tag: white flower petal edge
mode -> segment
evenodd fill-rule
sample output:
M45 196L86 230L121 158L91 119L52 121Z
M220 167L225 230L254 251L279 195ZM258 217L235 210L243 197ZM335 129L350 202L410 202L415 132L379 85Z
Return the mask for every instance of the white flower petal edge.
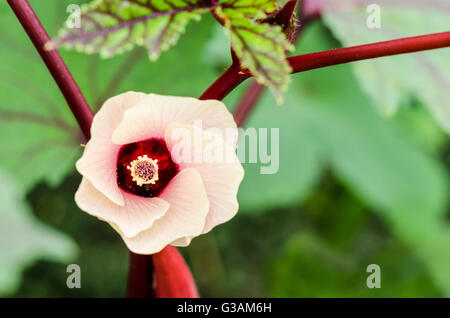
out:
M117 184L116 177L116 161L111 159L116 157L121 145L112 144L111 137L114 131L121 121L125 110L134 106L147 97L147 94L134 92L128 92L111 98L107 100L95 116L91 128L91 138L85 147L83 155L76 163L76 167L80 174L81 174L91 182L94 187L116 204L121 205L125 204L122 193Z
M187 236L196 236L201 234L205 223L205 219L209 209L209 203L202 179L198 171L192 168L181 170L169 183L159 197L168 202L170 206L168 211L148 229L131 238L122 235L124 241L129 249L135 253L142 254L151 254L156 253L175 240Z
M185 237L175 240L169 244L177 247L185 247L189 246L191 242L194 237L190 236L191 237Z
M232 115L221 101L213 100L200 100L189 97L179 97L150 94L138 104L124 112L123 119L114 132L112 136L113 142L117 144L126 144L147 139L151 136L163 138L167 124L174 122L192 124L201 120L202 129L213 128L221 130L224 138L234 147L237 141L237 131L235 122Z
M123 193L124 199L124 206L117 205L111 201L93 186L89 180L84 177L75 195L75 200L80 209L90 214L110 223L114 223L123 235L127 237L131 237L135 236L140 232L147 229L152 226L155 221L163 216L169 210L169 203L163 199L157 197L151 198L139 197L132 194Z
M244 170L235 153L235 149L225 142L215 134L206 130L202 130L192 125L174 123L168 125L165 134L165 139L169 150L172 154L172 158L179 163L181 169L194 168L199 171L206 189L210 207L202 234L209 232L214 227L231 219L238 212L237 192L244 175ZM211 155L216 152L222 155L222 161L212 162L195 162L195 150L183 149L183 143L180 143L179 135L183 133L188 140L194 140L199 139L203 150L205 150L204 155L206 155L206 148ZM172 244L185 246L189 244L190 238L179 241L176 241ZM182 154L190 153L191 158L185 158L180 162Z

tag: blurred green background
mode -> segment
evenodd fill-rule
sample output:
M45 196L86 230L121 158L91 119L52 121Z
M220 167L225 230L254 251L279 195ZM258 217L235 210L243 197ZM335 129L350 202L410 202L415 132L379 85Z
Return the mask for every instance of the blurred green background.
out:
M449 162L450 141L445 130L450 98L449 53L447 49L408 56L401 56L334 67L294 75L283 106L278 106L270 92L265 93L246 126L280 128L280 170L274 175L259 175L259 165L245 164L246 175L239 193L240 211L235 218L206 235L196 238L189 247L180 249L191 268L203 297L450 297ZM128 253L119 236L106 224L80 211L74 203L73 197L81 178L74 170L74 161L81 155L80 134L59 91L6 3L0 4L0 28L8 31L0 34L0 230L0 296L22 297L121 297L125 295ZM128 90L197 97L230 65L229 45L223 32L209 16L200 21L191 23L177 45L155 62L150 62L142 48L108 60L62 50L62 55L91 105L96 108L108 97ZM426 15L412 5L406 11L388 7L383 16L389 33L385 38L375 31L349 24L362 22L355 18L361 12L348 12L346 16L325 12L323 20L308 25L298 43L295 54L311 52L405 35L443 31L449 26L442 11L429 13L419 29L414 21ZM35 0L30 2L53 37L67 16L66 6L75 1ZM81 289L66 288L66 266L72 262L81 266ZM381 289L369 289L366 285L366 266L377 263L381 268ZM249 83L245 83L224 100L231 110Z

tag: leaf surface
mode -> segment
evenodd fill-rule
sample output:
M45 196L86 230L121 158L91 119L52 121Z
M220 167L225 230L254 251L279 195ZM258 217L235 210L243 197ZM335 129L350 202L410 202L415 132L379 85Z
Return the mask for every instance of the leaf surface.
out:
M78 27L74 27L75 12L69 17L65 27L60 30L58 38L51 41L48 47L57 47L64 44L66 49L74 49L88 53L99 53L103 57L110 57L130 50L136 45L147 47L151 59L156 60L162 52L167 50L177 42L181 33L183 33L188 22L192 19L198 19L200 14L207 5L197 0L95 0L88 4L84 4L81 8Z
M216 13L223 22L231 42L231 46L243 67L248 69L254 75L258 82L267 86L273 91L279 102L282 100L282 93L287 87L290 81L289 75L292 71L290 66L286 60L286 52L292 50L293 46L289 42L284 34L281 26L268 24L260 20L267 17L267 13L272 13L277 7L278 1L269 1L265 0L253 1L241 0L243 1L234 1L230 0L223 3L221 8L217 9Z
M75 257L78 248L71 238L66 235L35 219L33 215L25 201L23 190L21 188L12 177L3 172L0 172L0 202L2 202L0 209L0 294L5 295L13 294L20 284L22 271L37 261L42 259L55 262L68 263Z
M417 98L424 102L429 111L444 130L450 133L450 50L446 49L437 50L357 62L352 64L353 69L362 88L374 101L378 109L387 116L394 114L400 105L407 105L411 98ZM379 1L375 4L370 0L324 0L322 9L324 20L338 39L342 42L344 46L349 46L433 33L449 31L450 9L450 0L416 0L412 1L396 0L387 0ZM378 11L380 15L380 28L373 28L369 27L374 20Z

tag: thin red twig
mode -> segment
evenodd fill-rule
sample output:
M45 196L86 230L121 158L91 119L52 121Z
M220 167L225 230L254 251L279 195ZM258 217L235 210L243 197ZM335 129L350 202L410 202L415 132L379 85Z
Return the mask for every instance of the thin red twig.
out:
M237 126L240 127L245 123L245 121L259 99L262 95L266 88L265 86L260 84L254 79L248 86L242 96L233 114Z
M288 41L295 43L309 22L317 16L308 16L305 12L305 1L302 1L298 6L296 0L288 2L282 9L264 21L282 26L284 32L287 36ZM249 115L266 89L266 86L259 84L254 78L249 86L247 87L239 101L233 113L237 126L243 126ZM297 10L298 20L292 28L290 22L293 16L296 6Z
M90 128L93 117L93 113L68 69L58 52L55 50L48 51L44 50L44 46L50 39L49 37L27 0L8 0L8 3L14 12L20 22L46 65L61 91L77 121L86 138L89 139L90 135Z
M450 46L450 32L445 32L399 39L388 41L331 50L295 56L287 59L293 69L293 73L297 73L324 67L363 60L375 58L442 48ZM234 88L247 78L251 76L247 71L238 70L232 66L207 89L201 98L216 99L221 100L227 96Z
M442 48L450 46L450 32L445 32L405 38L357 46L342 48L320 52L290 57L288 59L294 73L302 72L323 67L363 60L375 58L435 49Z

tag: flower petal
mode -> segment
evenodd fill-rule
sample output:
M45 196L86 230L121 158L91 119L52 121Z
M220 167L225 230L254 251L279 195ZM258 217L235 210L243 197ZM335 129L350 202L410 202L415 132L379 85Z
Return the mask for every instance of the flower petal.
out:
M205 224L205 218L209 209L209 204L203 183L199 172L195 169L183 169L173 178L160 195L160 198L170 203L170 207L163 217L155 222L152 227L140 233L133 238L123 237L126 244L132 252L140 254L152 254L158 252L173 241L184 236L196 236L200 234Z
M233 117L226 107L222 102L215 100L200 100L188 97L178 97L149 94L147 98L134 107L127 110L124 114L123 119L114 132L112 139L114 143L121 144L126 144L147 139L150 137L164 137L165 129L168 124L172 122L186 123L191 124L198 123L204 128L213 128L221 129L226 140L234 146L237 141L237 134L236 125Z
M121 206L114 203L94 187L88 179L83 178L78 190L75 195L75 200L80 209L107 222L115 224L120 231L124 236L131 237L135 236L140 232L145 230L152 226L156 220L162 217L169 210L169 203L165 200L157 197L151 198L141 197L123 192L123 196L125 205Z
M173 160L179 164L182 169L191 168L197 169L202 177L210 204L210 210L207 216L205 226L202 233L208 232L214 227L231 219L238 212L237 192L244 175L244 170L236 155L234 148L232 147L212 132L189 125L183 124L171 124L166 128L165 139L169 150L172 154ZM190 238L185 238L184 241L175 241L173 245L184 246L190 242ZM196 157L199 146L195 144L197 139L200 144L200 151L202 151L202 158ZM185 142L179 140L179 137L184 134ZM193 145L189 150L189 141L192 141ZM208 158L208 153L212 154L212 158ZM214 159L216 153L220 155Z
M194 237L192 236L188 236L190 237L184 237L176 240L170 243L170 245L178 247L185 247L189 245Z
M120 145L113 144L111 138L113 132L122 119L123 113L126 109L132 107L148 96L144 93L128 92L109 99L108 99L95 116L91 128L91 138L86 145L82 157L77 161L76 166L77 170L92 183L92 185L116 204L123 205L124 201L122 194L117 184L116 177L116 158Z

